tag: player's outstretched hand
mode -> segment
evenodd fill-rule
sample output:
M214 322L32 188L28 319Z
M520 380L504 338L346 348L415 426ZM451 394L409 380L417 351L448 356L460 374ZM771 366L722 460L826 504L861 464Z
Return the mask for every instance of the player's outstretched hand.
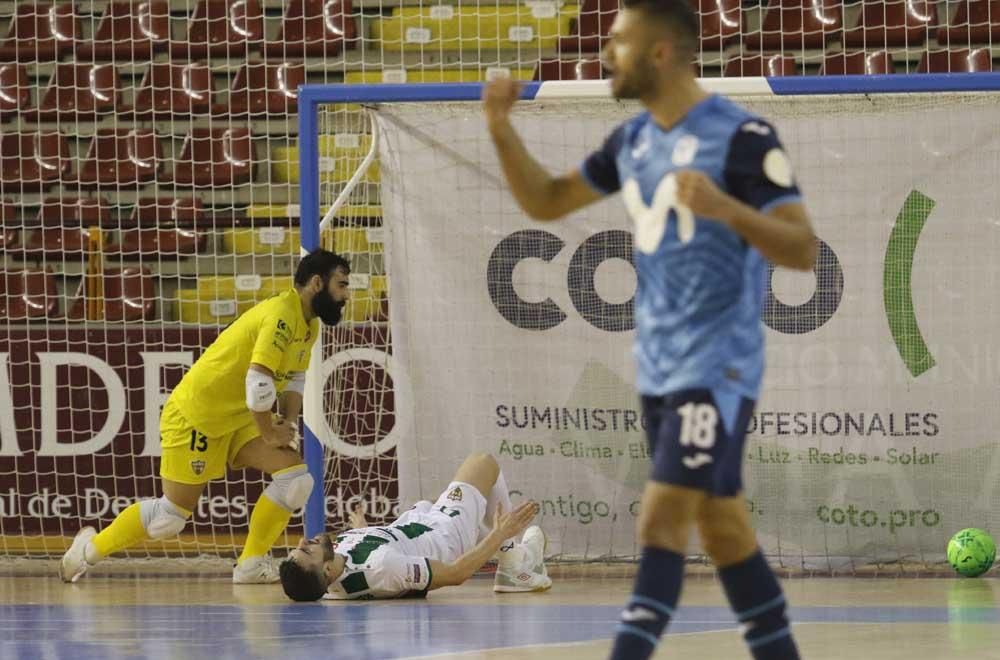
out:
M351 529L355 529L367 527L368 524L364 516L364 504L358 503L356 507L351 511L348 518L348 522Z
M278 447L292 447L295 443L297 432L296 427L280 416L275 418L272 424L270 433L264 436L265 443L271 446Z
M503 512L498 505L494 517L493 531L498 534L500 538L505 539L519 535L528 526L539 511L539 505L532 500L521 504L509 512Z
M521 84L511 78L496 78L484 85L482 94L483 110L488 123L492 124L506 120L514 104L519 98L521 94Z
M724 192L706 175L702 172L693 170L682 170L675 173L677 184L677 192L676 199L679 204L687 207L697 216L705 219L724 220L729 216L733 205L733 198Z

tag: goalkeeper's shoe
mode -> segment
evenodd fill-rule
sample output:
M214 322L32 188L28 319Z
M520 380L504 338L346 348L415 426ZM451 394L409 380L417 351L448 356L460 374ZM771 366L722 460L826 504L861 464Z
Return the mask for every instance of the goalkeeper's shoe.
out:
M234 566L233 579L233 584L272 584L280 581L279 574L269 555L248 558Z
M69 583L77 581L91 566L86 559L86 547L98 532L92 527L88 526L79 530L70 547L61 559L60 568L60 576L63 581Z
M545 591L551 587L552 581L548 576L544 563L544 554L546 547L546 538L540 527L532 526L526 530L518 547L519 552L511 552L509 561L502 552L495 576L494 591L504 593Z

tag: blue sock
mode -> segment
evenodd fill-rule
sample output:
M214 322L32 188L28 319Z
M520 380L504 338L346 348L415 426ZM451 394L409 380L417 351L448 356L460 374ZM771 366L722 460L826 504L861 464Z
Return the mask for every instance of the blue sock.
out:
M684 568L684 556L668 550L647 547L643 550L633 592L621 616L610 660L643 660L651 656L661 635L672 617L679 598Z
M786 615L786 601L779 583L759 550L749 558L737 564L720 569L718 573L732 608L736 614L738 620L744 627L744 638L755 660L798 660L799 656Z

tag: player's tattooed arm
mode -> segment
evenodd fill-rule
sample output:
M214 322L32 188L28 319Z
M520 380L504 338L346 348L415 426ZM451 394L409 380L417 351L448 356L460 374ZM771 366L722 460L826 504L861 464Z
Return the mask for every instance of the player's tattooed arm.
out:
M685 170L677 172L677 203L688 207L697 217L722 222L738 233L767 259L776 265L802 270L812 270L816 258L816 239L804 206L798 201L781 204L763 213L720 189L711 178L699 171Z
M498 507L494 517L493 529L472 549L458 558L454 563L449 564L434 560L428 561L433 575L428 589L432 590L446 586L457 586L469 579L496 553L507 539L517 536L526 529L539 510L539 505L533 501L524 503L509 512L501 512Z

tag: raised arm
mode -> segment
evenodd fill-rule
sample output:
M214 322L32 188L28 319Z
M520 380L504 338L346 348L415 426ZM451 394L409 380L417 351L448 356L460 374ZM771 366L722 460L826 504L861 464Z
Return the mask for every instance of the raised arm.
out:
M454 563L448 564L435 560L428 560L432 575L428 589L432 590L447 586L457 586L469 579L496 553L507 539L518 535L528 526L539 510L538 504L534 502L525 502L510 512L502 513L498 509L495 515L493 529L473 549L459 557Z
M529 153L509 120L510 113L521 92L520 84L510 78L495 79L486 85L483 92L483 108L488 128L499 158L504 175L517 202L526 214L535 220L554 220L601 199L602 195L588 184L579 171L553 177Z

